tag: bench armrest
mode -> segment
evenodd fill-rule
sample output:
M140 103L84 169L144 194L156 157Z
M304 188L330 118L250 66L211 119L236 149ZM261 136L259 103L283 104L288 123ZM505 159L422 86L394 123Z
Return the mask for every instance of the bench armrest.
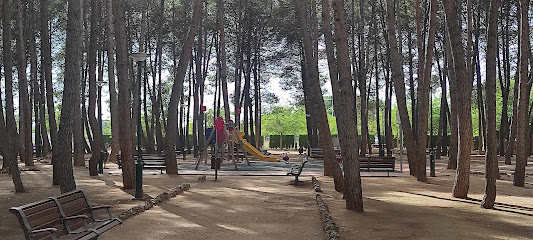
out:
M109 219L112 219L113 217L110 211L110 208L112 208L112 206L106 205L100 205L102 206L97 206L91 207L91 210L99 210L104 209L106 210L108 215L109 215ZM98 221L106 221L104 220L95 220ZM106 220L108 220L107 218Z
M102 205L100 206L96 206L90 207L93 209L91 210L105 209L112 208L112 206L108 205Z
M76 215L74 216L70 216L66 217L62 220L65 227L69 233L71 233L76 234L81 232L79 231L73 231L70 227L68 223L69 220L80 219L83 223L84 227L84 231L87 231L88 229L88 225L86 219L90 218L89 217L85 215Z
M55 228L43 228L45 229L40 229L34 230L31 232L34 236L34 234L44 233L48 233L53 240L55 240L57 239L55 235L55 232L58 230Z
M69 220L81 218L82 219L86 219L89 217L85 215L77 215L73 216L65 217L64 220L67 221Z

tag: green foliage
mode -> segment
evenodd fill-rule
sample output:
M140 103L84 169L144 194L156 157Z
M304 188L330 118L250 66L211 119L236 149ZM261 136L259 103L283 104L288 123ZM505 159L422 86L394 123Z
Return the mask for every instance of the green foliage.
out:
M273 106L268 112L267 114L262 115L262 135L281 135L279 134L288 135L302 135L307 134L306 116L304 107L302 106L295 107L283 106ZM337 134L336 118L328 113L328 119L332 135ZM310 117L316 117L315 115Z
M294 142L294 135L283 135L282 137L283 141L281 142L283 150L284 149L292 149L296 148ZM272 148L280 148L280 135L270 135L270 143L269 147Z

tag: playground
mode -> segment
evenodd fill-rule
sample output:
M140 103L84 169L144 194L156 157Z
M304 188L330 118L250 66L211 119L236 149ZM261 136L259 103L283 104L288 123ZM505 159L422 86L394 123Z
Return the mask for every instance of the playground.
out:
M148 210L127 219L120 225L103 234L99 239L306 239L324 239L325 235L310 177L315 176L323 191L321 195L328 207L342 239L387 239L394 238L417 239L531 239L533 232L532 222L533 216L533 183L531 179L533 164L529 164L527 182L524 188L512 187L511 168L500 161L502 179L497 182L499 193L494 211L479 208L479 202L483 196L483 158L474 156L472 162L471 181L469 199L455 199L450 196L455 174L454 170L446 170L446 157L436 161L437 177L429 179L428 183L421 183L409 176L407 166L400 172L398 160L396 170L389 178L383 172L362 172L362 183L365 190L365 213L355 215L346 209L341 193L334 192L332 178L322 176L322 161L310 158L300 177L301 184L295 186L290 184L293 177L285 175L289 165L282 162L250 161L250 166L244 161L237 161L239 171L235 170L232 161L224 161L219 171L218 180L214 181L214 170L207 164L201 163L198 170L194 170L196 160L191 157L186 161L178 160L180 172L178 176L162 174L157 170L143 170L145 198L153 198L165 191L184 183L191 183L190 189ZM23 239L23 233L16 218L7 211L10 207L36 201L60 193L59 188L50 186L52 168L45 159L21 174L32 183L28 193L15 194L8 184L11 180L8 174L0 174L0 188L2 215L0 229L10 239ZM85 168L74 168L78 187L85 190L94 205L111 205L114 217L141 203L133 199L134 190L123 190L119 167L113 163L107 163L104 174L97 177L88 177ZM292 150L289 154L291 164L297 164L303 156ZM283 151L272 151L272 156L282 156ZM206 176L206 180L198 181L200 176Z

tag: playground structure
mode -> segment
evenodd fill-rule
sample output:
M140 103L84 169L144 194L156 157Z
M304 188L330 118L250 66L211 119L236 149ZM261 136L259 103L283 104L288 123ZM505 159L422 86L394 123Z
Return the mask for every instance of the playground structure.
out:
M195 165L195 169L198 169L199 163L203 160L206 165L207 163L208 148L211 147L212 160L218 162L216 159L227 160L231 160L235 167L235 170L238 170L237 162L236 160L240 157L249 165L248 155L251 155L255 159L262 161L272 162L276 162L279 160L275 157L267 156L262 153L244 138L245 132L239 132L231 120L226 123L219 117L215 122L213 127L208 130L210 134L206 134L206 141L204 145L205 146L200 156L196 161ZM244 150L242 155L240 150Z
M277 162L278 160L277 158L269 156L267 156L263 154L256 148L247 141L244 137L245 132L237 132L236 134L240 144L242 142L242 146L245 151L251 155L256 159L263 161L273 162Z

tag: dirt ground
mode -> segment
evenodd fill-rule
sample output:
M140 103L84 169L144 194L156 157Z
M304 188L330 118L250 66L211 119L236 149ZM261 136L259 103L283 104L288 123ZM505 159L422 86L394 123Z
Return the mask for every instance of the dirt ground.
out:
M498 181L497 210L486 210L479 207L479 202L483 197L483 157L473 157L469 200L453 199L451 195L455 172L444 168L446 159L437 160L437 178L429 178L429 183L420 183L406 173L387 177L383 173L366 175L362 178L365 213L359 214L345 210L342 195L333 191L333 184L330 178L317 176L324 191L322 195L330 210L334 221L340 225L341 239L533 239L533 161L528 167L527 187L520 188L512 186L512 166L501 166L502 180ZM136 239L325 239L309 175L300 178L306 183L302 186L288 185L291 178L280 172L278 176L222 176L215 182L211 172L207 173L207 180L196 184L197 175L168 176L156 173L144 175L144 190L146 195L153 197L185 182L193 183L190 190L146 212L127 220L121 225L103 234L101 240ZM24 239L23 233L16 218L8 212L9 208L59 194L59 188L51 185L51 165L38 162L35 168L41 171L23 171L22 176L28 193L15 194L10 177L6 174L0 174L0 239ZM121 189L121 175L107 174L89 178L86 168L75 168L76 185L88 193L90 201L96 205L105 204L112 205L115 216L140 202L133 200L133 191ZM116 165L109 163L106 172L116 170Z

